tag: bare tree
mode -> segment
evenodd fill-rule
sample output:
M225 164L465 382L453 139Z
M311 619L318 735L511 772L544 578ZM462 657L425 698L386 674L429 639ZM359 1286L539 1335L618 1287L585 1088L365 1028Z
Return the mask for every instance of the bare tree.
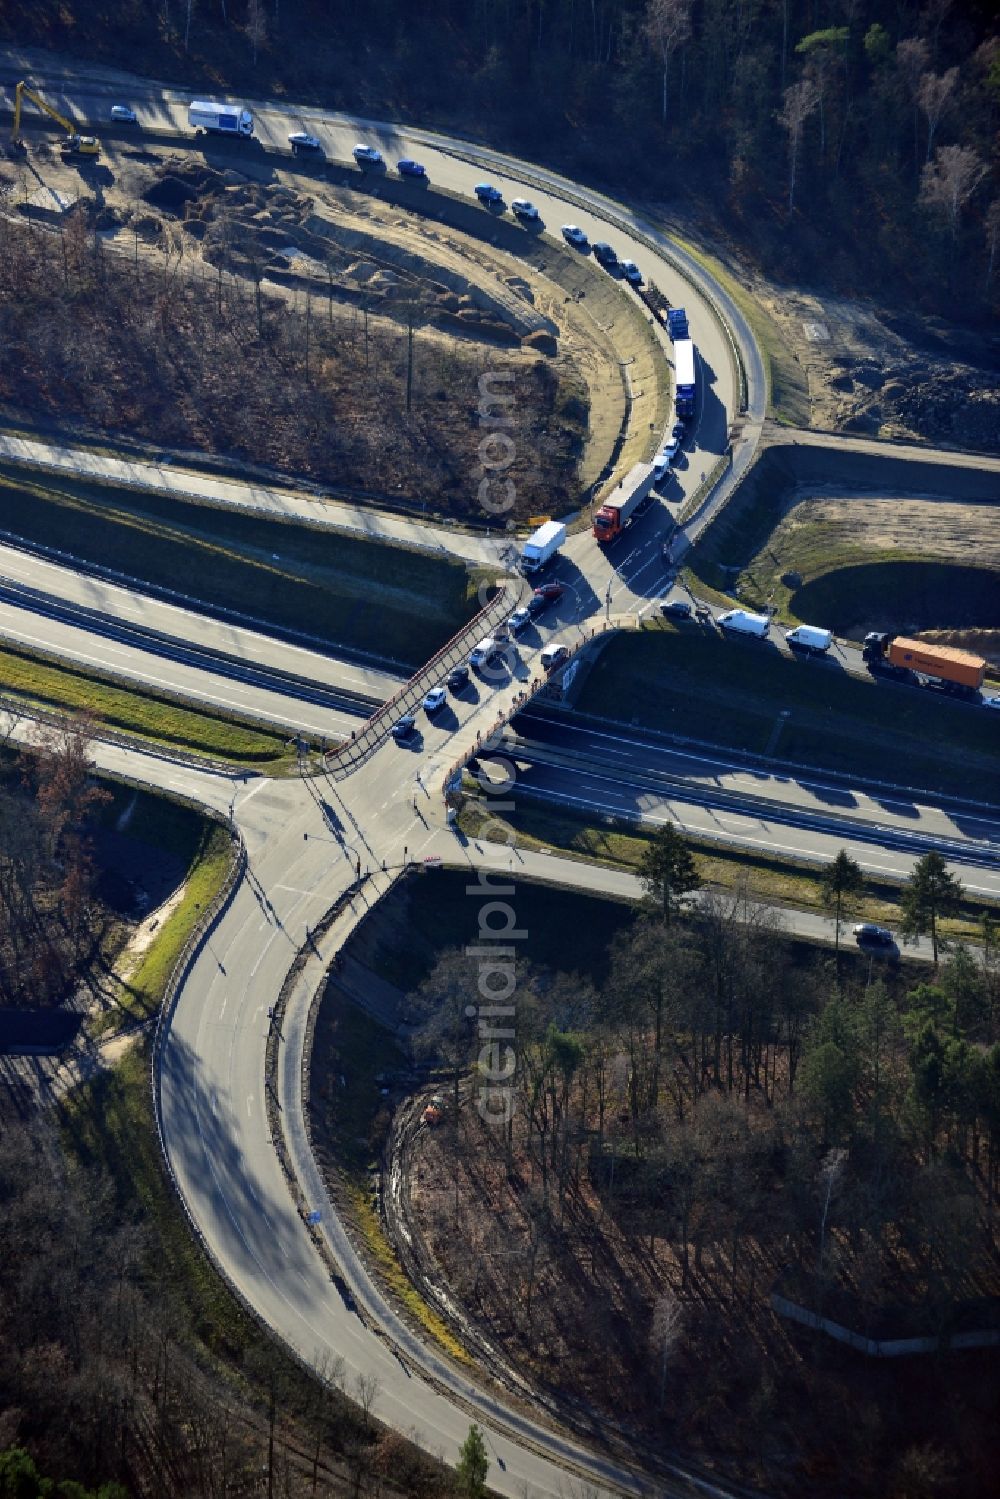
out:
M691 37L691 16L692 0L648 0L644 27L645 33L660 55L662 66L662 118L664 125L667 121L669 64L673 53Z
M355 1385L355 1392L358 1403L361 1408L366 1429L370 1426L371 1414L380 1390L380 1383L377 1376L371 1373L360 1373L356 1376Z
M989 206L984 217L984 222L988 251L988 258L986 278L987 286L991 285L998 246L1000 242L1000 199L994 199Z
M901 40L896 46L896 62L913 106L913 138L914 166L918 159L918 128L919 118L917 95L921 78L927 70L930 59L930 51L927 42L923 38L914 37Z
M817 1268L817 1279L822 1281L826 1231L829 1209L832 1198L840 1183L846 1163L848 1151L842 1148L834 1148L827 1153L820 1166L819 1179L822 1195L822 1205L820 1221Z
M926 164L921 174L920 201L926 206L944 213L948 217L953 241L957 237L960 214L989 170L974 149L965 146L952 145L938 148L933 161ZM997 230L994 225L991 249L990 273Z
M245 26L246 33L251 43L253 64L256 65L259 46L266 40L267 32L267 26L266 17L262 0L249 0L247 11Z
M810 77L805 77L784 91L784 107L779 117L779 121L789 134L789 195L788 206L789 214L793 212L798 157L805 120L815 111L819 102L819 91L815 80Z
M659 1394L660 1406L664 1403L668 1363L680 1340L684 1318L683 1307L675 1294L668 1290L658 1297L653 1308L651 1328L651 1341L654 1353L660 1361L660 1389Z
M958 67L953 67L940 76L927 72L920 77L916 93L916 102L928 121L928 134L925 161L930 160L935 135L942 116L954 104L959 75Z

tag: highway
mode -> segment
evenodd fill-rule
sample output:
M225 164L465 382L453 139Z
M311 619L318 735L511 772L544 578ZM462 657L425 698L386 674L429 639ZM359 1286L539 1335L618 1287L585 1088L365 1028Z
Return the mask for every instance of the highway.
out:
M166 1160L195 1227L211 1256L249 1306L302 1358L316 1367L328 1351L344 1358L349 1382L366 1374L378 1380L373 1414L453 1462L473 1416L482 1423L491 1457L490 1486L505 1495L550 1499L582 1492L605 1495L724 1493L712 1484L639 1454L652 1476L639 1476L616 1457L581 1445L530 1402L480 1384L416 1339L373 1284L325 1193L308 1145L301 1100L302 1057L309 1007L329 961L405 864L437 859L510 870L628 897L635 879L574 861L462 841L448 826L443 791L456 766L500 738L525 693L533 690L542 635L517 656L512 675L451 703L434 721L423 718L413 749L386 741L346 777L280 781L215 775L100 743L94 751L99 769L194 798L230 818L246 849L247 871L211 931L195 952L162 1034L156 1094ZM712 391L680 477L682 494L692 494L725 445L739 389L724 335L675 269L622 227L609 232L596 195L473 146L340 116L253 103L264 146L282 146L289 129L308 129L322 136L330 155L344 157L359 136L381 146L391 160L408 153L425 159L433 180L463 192L488 169L507 196L527 191L552 225L571 219L638 261L675 302L686 301L703 362L703 388ZM696 804L719 826L723 815L747 837L773 847L780 798L760 808L773 789L738 767L660 759L644 767L647 746L616 744L618 790L591 768L582 784L532 724L533 744L511 741L524 763L524 789L564 796L569 776L594 805L613 810L616 795L653 819L676 809L689 818ZM580 641L602 611L631 615L655 602L669 586L658 551L668 521L661 511L609 563L585 533L573 539L563 566L570 589L544 627ZM187 135L183 96L137 83L128 90L145 128ZM799 787L798 823L787 818L788 787L781 805L790 848L810 850L828 829L802 830L808 817L842 825L816 785ZM764 380L757 350L735 315L749 380L749 417L734 470L749 461L764 409ZM100 118L122 87L92 78L53 96L83 118ZM306 961L288 996L276 1076L264 1076L270 1009L302 951ZM351 1309L337 1292L303 1221L307 1211L321 1213L320 1229L362 1313ZM866 855L894 847L879 830L893 815L858 795L844 815L879 835L877 846L858 839ZM284 1134L298 1176L294 1200L273 1149L267 1091L276 1092ZM207 650L204 615L188 615L166 634ZM228 653L250 662L254 642L233 635ZM150 624L145 602L131 604L143 617L116 616L130 627ZM697 803L677 794L685 778L697 787ZM330 925L311 948L310 936L330 912ZM99 607L105 619L115 614L105 594ZM590 742L589 753L607 755L610 746ZM632 223L628 210L604 207Z

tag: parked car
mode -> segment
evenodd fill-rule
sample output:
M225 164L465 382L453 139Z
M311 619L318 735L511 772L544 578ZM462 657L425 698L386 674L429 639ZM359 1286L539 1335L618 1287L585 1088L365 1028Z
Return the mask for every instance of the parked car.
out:
M546 602L552 602L560 598L565 591L565 586L557 582L549 582L539 586L534 590L533 597L542 599Z
M110 118L113 122L128 123L132 124L137 123L137 116L135 111L129 106L122 104L114 104L110 110Z
M693 613L691 604L683 600L667 600L660 605L661 613L666 616L681 619L689 619Z
M304 132L296 132L287 137L294 154L312 154L319 153L322 149L320 140L314 135Z
M671 471L676 450L676 444L667 444L656 456L653 461L653 478L654 484L660 484L668 475Z
M895 947L895 940L891 931L874 923L861 923L853 926L853 934L857 943L861 945L869 945L887 947Z
M593 244L593 253L596 260L604 267L611 268L618 264L617 254L609 242L599 241Z
M530 598L526 607L529 617L533 620L539 616L548 606L550 601L546 596L536 593Z
M430 716L437 712L446 704L447 698L446 690L441 686L428 692L423 700L423 709Z
M524 606L513 611L508 621L508 626L512 634L516 635L526 628L531 621L532 616L530 610Z
M565 240L574 247L581 249L586 248L589 242L587 234L577 225L562 225L561 232Z
M352 154L359 166L372 165L383 165L384 161L381 152L376 148L360 143L354 146Z
M485 205L490 206L504 205L504 200L502 192L489 183L480 183L475 186L474 192L479 201Z
M424 165L413 159L401 159L397 164L398 175L417 178L427 178L427 173Z
M636 287L643 285L643 276L635 262L630 260L626 260L621 263L621 269L624 279L630 284Z
M414 732L416 721L414 713L407 713L393 724L391 730L392 737L398 741L406 740Z
M677 421L672 428L672 437L680 444L683 440L686 434L686 424L682 421Z
M455 692L459 692L467 686L470 679L470 675L468 667L464 666L458 666L451 671L446 680L446 686Z
M569 647L561 642L553 642L546 646L540 654L540 662L545 671L550 672L568 660L570 653Z
M1000 695L989 695L982 697L983 706L995 709L1000 709Z
M511 209L515 216L527 222L537 222L540 217L538 209L528 200L518 198L512 200Z

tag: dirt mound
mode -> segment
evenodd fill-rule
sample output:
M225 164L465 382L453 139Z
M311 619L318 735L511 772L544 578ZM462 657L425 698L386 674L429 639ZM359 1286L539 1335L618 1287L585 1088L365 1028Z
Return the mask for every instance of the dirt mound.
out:
M198 196L197 189L173 174L168 174L150 186L142 195L144 201L164 212L179 215L187 204L194 202Z
M838 424L843 430L902 437L919 437L929 442L982 450L996 450L1000 431L1000 379L996 374L957 364L919 360L880 364L863 359L835 369L830 384L848 397L838 407Z

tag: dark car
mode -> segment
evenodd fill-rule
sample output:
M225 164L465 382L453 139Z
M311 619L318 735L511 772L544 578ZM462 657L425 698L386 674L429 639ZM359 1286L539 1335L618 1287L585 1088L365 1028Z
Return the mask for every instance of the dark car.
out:
M603 266L610 268L618 264L618 258L616 252L609 243L602 241L597 241L592 246L594 258Z
M474 193L482 204L489 206L496 206L505 204L502 192L489 183L480 183L475 186Z
M662 614L672 618L689 619L693 613L691 604L683 600L668 600L660 605Z
M417 178L426 178L427 174L426 169L423 164L411 159L402 159L397 164L397 170L400 175Z
M446 679L447 686L454 692L460 692L468 685L470 678L469 668L463 665L455 668L449 673Z
M853 927L853 934L857 943L862 946L867 945L882 947L895 947L895 939L890 930L873 923L861 923Z
M414 713L406 713L391 727L391 734L398 742L410 737L415 730L416 719Z
M551 602L560 598L565 591L564 585L556 582L551 582L539 586L534 591L533 597L541 597L547 602Z
M297 132L289 135L288 139L294 154L316 154L322 152L322 144L316 136L305 132Z
M551 601L543 595L539 594L533 594L526 606L527 613L531 619L536 619L548 606Z

